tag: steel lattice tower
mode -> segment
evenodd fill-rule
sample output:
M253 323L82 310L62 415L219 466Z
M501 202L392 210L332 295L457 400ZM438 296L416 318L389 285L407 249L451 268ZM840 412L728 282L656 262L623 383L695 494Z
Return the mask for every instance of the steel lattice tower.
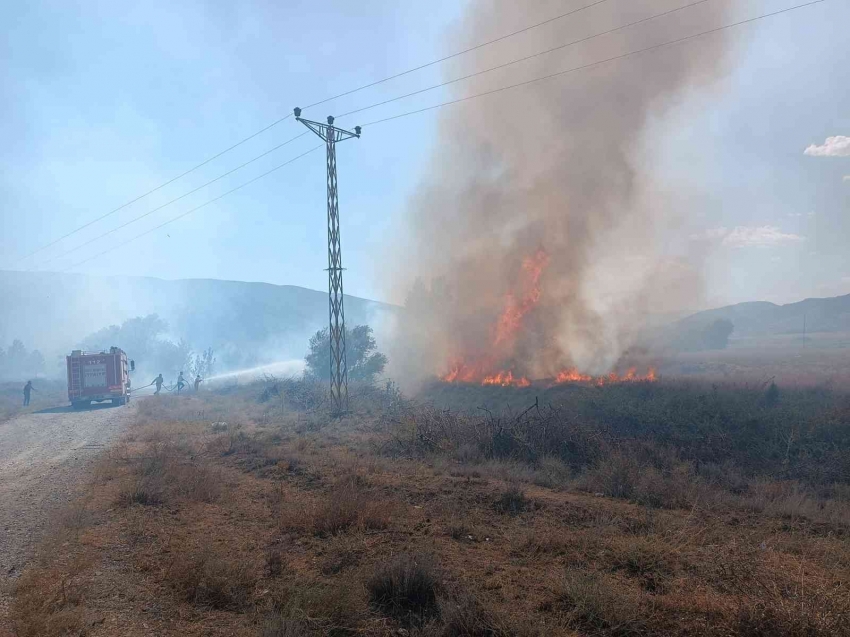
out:
M306 126L326 142L327 160L327 205L328 251L329 307L330 369L330 390L333 407L337 415L348 411L348 389L344 308L343 278L338 201L336 152L335 147L337 142L360 137L361 129L358 125L352 132L333 126L334 118L329 115L325 124L300 118L301 108L295 108L294 113L297 120Z

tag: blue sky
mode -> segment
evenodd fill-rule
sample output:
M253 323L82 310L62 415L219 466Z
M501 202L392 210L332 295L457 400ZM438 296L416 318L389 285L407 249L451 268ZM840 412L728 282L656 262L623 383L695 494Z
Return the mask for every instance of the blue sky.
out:
M11 0L0 5L2 67L0 71L0 268L28 268L180 278L216 278L294 284L319 289L326 287L325 161L321 150L189 216L105 256L73 268L78 262L178 215L320 143L308 136L94 244L64 257L66 251L220 175L302 131L291 118L199 170L30 259L17 259L154 187L281 117L292 109L449 53L465 8L462 1L407 3L389 0L310 2L152 2L135 4L93 1L82 3ZM850 292L850 259L847 255L850 201L850 158L841 151L803 154L810 145L825 146L828 137L850 136L850 2L830 0L824 4L745 27L715 92L683 97L682 107L655 125L659 142L653 156L678 205L692 211L679 228L705 256L708 305L761 298L781 302ZM392 267L385 248L405 239L404 209L435 149L437 113L427 113L373 128L338 148L346 292L372 298L387 298L382 269ZM434 67L304 113L318 120L440 81L442 69ZM448 95L437 91L338 122L350 126L440 101ZM749 16L794 4L792 0L740 0ZM659 5L676 6L683 1L659 0ZM550 16L528 16L529 24Z

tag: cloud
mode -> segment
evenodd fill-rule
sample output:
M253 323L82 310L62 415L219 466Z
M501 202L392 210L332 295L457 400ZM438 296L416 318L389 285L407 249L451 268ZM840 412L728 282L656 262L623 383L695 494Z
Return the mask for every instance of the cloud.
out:
M725 227L717 227L719 228L708 229L700 233L690 235L689 238L693 241L709 241L721 239L728 235L729 229Z
M810 156L837 157L850 157L850 137L844 136L834 136L827 138L824 144L820 146L813 144L805 149L804 154Z
M690 239L696 241L718 241L724 246L734 248L757 247L773 247L801 242L805 237L790 233L783 233L777 226L761 226L757 227L737 226L731 230L725 227L720 227L706 230L701 233L690 235Z

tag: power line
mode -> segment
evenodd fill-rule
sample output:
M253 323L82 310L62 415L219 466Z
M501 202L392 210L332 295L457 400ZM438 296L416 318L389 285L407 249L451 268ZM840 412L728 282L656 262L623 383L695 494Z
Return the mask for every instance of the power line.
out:
M90 261L122 247L159 229L187 216L192 213L213 203L234 192L239 190L317 150L323 145L317 145L309 150L265 172L258 176L231 189L212 199L150 229L129 239L122 243L111 247L80 262L76 263L61 272L66 272Z
M822 3L828 0L813 0L808 2L708 30L659 44L557 72L529 80L468 96L448 101L396 115L376 120L362 125L363 128L452 105L516 88L551 79L607 63L631 57L643 53L682 43L693 39L789 12Z
M610 0L597 0L592 3L493 39L387 77L344 92L314 103L304 108L304 110L347 96L454 58L567 17L601 4ZM15 264L35 255L94 224L99 222L195 171L276 126L291 117L290 113L259 130L156 187L136 197L116 208L23 256L15 261Z
M695 0L694 2L614 28L589 36L584 37L564 44L483 70L475 72L422 89L418 90L344 113L337 117L345 117L410 97L427 92L513 65L582 43L653 20L702 4L712 0Z
M18 259L16 264L55 245L63 240L100 221L124 209L134 203L165 187L200 168L270 129L289 118L292 114L288 114L269 125L214 155L182 173L110 211L49 243Z
M44 261L40 264L43 266L66 256L138 221L196 192L237 171L308 134L305 132L290 139L276 146L211 180L157 207L87 241L74 247L69 250Z
M522 82L453 100L393 116L370 122L362 126L372 126L397 119L501 92L558 77L596 66L692 40L697 38L779 15L825 2L827 0L812 0L812 1L775 11L679 38L663 43L644 48ZM123 243L78 263L65 270L74 268L146 235L224 197L229 194L246 186L321 147L318 146L235 188L152 229L134 237Z
M390 76L385 78L339 94L309 105L301 110L305 110L361 91L435 65L454 58L504 40L586 10L609 1L610 0L598 0L592 3L548 19L513 32L479 44L463 50Z

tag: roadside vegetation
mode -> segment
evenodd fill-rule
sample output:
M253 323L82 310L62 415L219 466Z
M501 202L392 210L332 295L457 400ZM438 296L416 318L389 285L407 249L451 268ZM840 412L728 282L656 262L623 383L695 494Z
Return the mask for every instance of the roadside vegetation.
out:
M258 635L264 637L316 635L520 636L555 635L765 635L812 637L850 634L850 458L850 400L831 390L662 383L519 390L437 385L412 402L393 387L352 386L352 414L331 420L322 384L303 379L269 379L261 383L186 396L157 396L140 401L137 423L98 466L89 495L58 519L38 563L19 579L11 613L18 635Z

